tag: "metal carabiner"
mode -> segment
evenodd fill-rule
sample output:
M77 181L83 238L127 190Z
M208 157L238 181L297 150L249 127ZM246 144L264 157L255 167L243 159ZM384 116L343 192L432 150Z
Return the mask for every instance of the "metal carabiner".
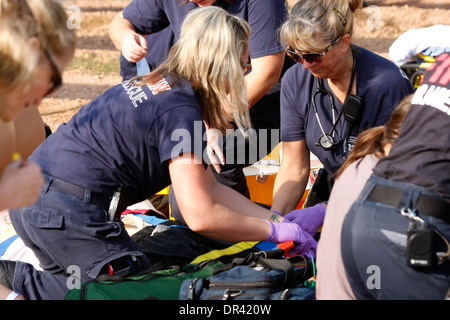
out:
M401 215L402 215L410 219L411 220L422 223L425 223L425 221L418 216L415 209L413 210L412 210L409 208L407 208L403 207L400 211Z
M222 300L229 300L229 299L237 297L243 293L243 290L239 289L226 289L223 295Z

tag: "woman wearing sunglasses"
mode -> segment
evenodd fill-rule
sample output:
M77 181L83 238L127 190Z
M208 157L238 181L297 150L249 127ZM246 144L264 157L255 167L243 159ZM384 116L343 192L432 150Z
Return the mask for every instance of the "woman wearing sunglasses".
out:
M393 63L365 49L351 43L353 27L353 11L360 7L362 1L334 0L305 0L297 2L281 29L281 38L285 46L287 54L298 63L287 71L283 79L281 94L281 135L283 155L281 164L274 188L273 209L282 213L288 213L297 206L305 190L310 172L310 152L317 156L329 176L333 176L351 150L357 134L365 129L384 124L403 97L411 93L413 89L409 81Z
M43 98L57 89L62 83L62 72L72 58L75 48L75 37L74 32L66 27L67 18L64 10L58 1L50 0L40 1L34 0L0 0L0 98L2 102L0 108L0 174L0 210L10 208L16 208L33 203L37 197L43 180L38 165L26 161L27 156L45 139L45 130L43 122L37 108ZM14 152L20 153L21 159L10 163Z

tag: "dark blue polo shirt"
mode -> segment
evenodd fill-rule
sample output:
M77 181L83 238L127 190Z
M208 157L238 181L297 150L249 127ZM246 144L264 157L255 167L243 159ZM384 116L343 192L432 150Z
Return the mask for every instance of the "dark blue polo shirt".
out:
M147 61L152 68L156 67L164 60L173 43L180 37L181 25L188 12L199 6L194 2L188 2L180 6L180 0L133 0L123 11L124 18L131 22L138 33L147 35L148 47ZM237 0L229 2L224 0L217 0L214 5L222 7L229 13L240 17L249 22L251 28L250 45L250 58L257 58L281 52L283 48L280 43L277 31L287 16L287 11L283 0L266 0L262 1L254 0ZM129 62L121 56L121 74L126 80L136 75L136 64Z
M322 133L312 105L312 98L317 89L317 79L299 63L287 71L282 81L281 98L281 141L295 141L306 139L306 145L313 154L317 156L328 172L332 175L341 166L344 160L344 142L347 128L344 116L342 116L336 126L335 133L335 139L340 142L330 150L325 150L320 146L316 145ZM350 150L358 133L372 127L384 124L403 97L414 91L410 82L397 66L388 60L363 48L355 46L357 63L356 76L356 87L357 93L365 102L365 107L359 125L355 126L350 133L348 150ZM325 133L329 133L333 125L332 105L329 98L326 94L320 93L315 98L319 120ZM333 94L336 110L335 115L336 119L343 106ZM330 92L332 92L326 81L321 81L323 87Z
M124 188L127 194L129 204L143 200L171 184L168 167L168 160L184 152L192 152L202 157L206 143L203 139L204 128L200 106L190 84L182 79L172 86L170 76L151 86L130 86L128 81L112 87L100 96L79 110L68 123L62 125L37 148L30 158L41 166L44 172L95 192L109 195L120 186Z

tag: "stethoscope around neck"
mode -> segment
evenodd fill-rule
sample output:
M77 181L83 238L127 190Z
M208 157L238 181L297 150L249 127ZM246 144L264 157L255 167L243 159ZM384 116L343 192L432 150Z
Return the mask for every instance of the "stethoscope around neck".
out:
M333 94L329 91L324 88L320 82L320 78L316 78L317 84L317 88L315 92L312 97L312 104L315 114L318 123L322 134L319 138L320 139L316 142L316 146L321 146L324 150L329 150L335 145L342 141L342 139L336 139L334 135L336 127L344 111L346 105L347 99L346 99L341 110L336 119L336 108ZM319 117L315 100L318 94L325 94L329 97L332 109L333 123L331 130L327 134L324 130ZM354 77L356 69L356 59L353 54L353 64L351 78L350 83L348 88L347 97L349 96L353 85Z
M334 136L336 126L340 119L342 114L342 109L336 119L336 109L333 95L321 85L319 80L317 77L317 88L312 98L312 103L314 110L314 112L322 134L319 138L320 139L316 142L316 146L321 146L323 149L328 150L332 148L336 144L340 142L340 140L336 140ZM324 130L318 114L317 107L315 101L317 95L322 93L326 94L329 97L332 109L333 123L331 130L327 134Z

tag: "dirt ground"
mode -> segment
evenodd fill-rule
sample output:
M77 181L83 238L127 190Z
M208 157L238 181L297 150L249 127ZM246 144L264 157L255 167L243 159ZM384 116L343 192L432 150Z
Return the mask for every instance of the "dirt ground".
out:
M109 23L114 16L123 9L128 2L127 0L66 0L64 3L73 22L80 22L80 27L76 29L78 44L74 60L64 74L64 85L54 96L47 98L42 102L40 110L45 122L55 131L60 124L68 121L77 110L111 86L120 82L119 65L120 53L116 50L109 37L108 32ZM431 26L437 24L450 24L450 0L383 0L379 1L366 1L366 7L358 10L355 14L355 25L353 39L354 43L389 58L388 51L389 47L400 34L412 28L419 28ZM80 8L78 17L75 11L68 11L75 5Z

